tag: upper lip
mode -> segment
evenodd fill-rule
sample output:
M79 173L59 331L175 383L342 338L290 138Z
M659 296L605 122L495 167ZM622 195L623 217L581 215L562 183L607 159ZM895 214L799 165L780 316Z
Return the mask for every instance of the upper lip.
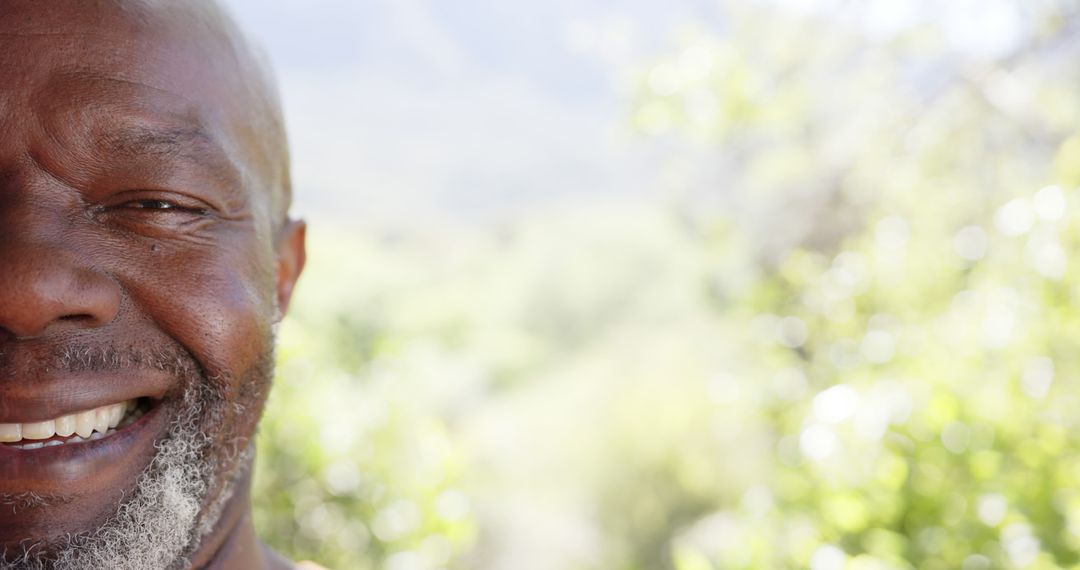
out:
M29 382L13 379L0 380L0 423L28 423L45 421L71 414L139 398L161 399L176 386L176 378L164 372L140 369L101 371L35 379Z

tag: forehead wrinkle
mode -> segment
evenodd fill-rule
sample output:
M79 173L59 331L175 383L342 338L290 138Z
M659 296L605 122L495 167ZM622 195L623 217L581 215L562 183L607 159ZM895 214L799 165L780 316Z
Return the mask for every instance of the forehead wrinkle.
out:
M49 82L50 86L55 83L99 82L110 83L122 88L133 88L137 90L149 90L168 98L183 102L187 108L197 108L200 104L191 98L170 88L149 83L144 80L125 77L121 76L122 68L105 73L82 70L69 71L56 73Z
M190 147L200 148L208 145L220 149L220 147L212 137L199 127L191 126L183 126L158 128L146 126L134 126L110 133L106 137L114 149L120 152L131 153L147 152L151 154L168 155L183 152Z

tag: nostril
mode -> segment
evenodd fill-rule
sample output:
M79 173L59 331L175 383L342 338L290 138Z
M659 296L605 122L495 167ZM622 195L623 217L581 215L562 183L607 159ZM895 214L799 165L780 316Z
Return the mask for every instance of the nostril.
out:
M92 324L98 320L93 316L88 314L73 314L71 315L64 315L57 318L57 321L78 324Z

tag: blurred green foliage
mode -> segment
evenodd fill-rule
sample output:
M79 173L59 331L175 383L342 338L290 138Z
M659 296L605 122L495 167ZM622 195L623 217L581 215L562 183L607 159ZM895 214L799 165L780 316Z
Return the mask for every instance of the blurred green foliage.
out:
M342 569L663 569L810 568L814 570L1080 568L1080 312L1080 270L1070 257L1080 243L1080 105L1074 6L1063 2L991 2L1018 15L1011 43L965 46L935 14L871 34L867 26L875 1L845 3L843 9L794 11L763 2L723 3L723 31L693 26L674 51L639 69L631 123L672 152L673 186L657 203L606 205L541 216L499 230L385 239L315 228L309 272L281 336L279 379L261 435L256 496L259 533L282 552Z

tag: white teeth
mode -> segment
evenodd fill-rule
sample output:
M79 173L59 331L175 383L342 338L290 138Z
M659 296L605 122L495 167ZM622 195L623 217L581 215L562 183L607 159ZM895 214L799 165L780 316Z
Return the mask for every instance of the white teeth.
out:
M34 449L98 439L115 432L115 428L123 422L126 426L143 414L141 410L137 409L137 400L129 400L44 421L27 423L0 423L0 442L19 449ZM70 438L66 440L50 440L55 436ZM27 441L29 440L49 440L51 441Z
M55 420L55 434L64 437L72 436L76 429L76 420L74 415L67 415Z
M20 441L22 439L21 430L21 424L0 424L0 442L5 443Z
M75 414L76 422L76 432L80 438L88 438L94 431L96 420L96 410L89 410L91 411L82 412Z
M48 420L43 422L27 423L22 424L22 434L24 439L30 439L34 440L47 439L55 435L55 420Z
M97 409L96 413L95 430L98 432L103 433L109 429L109 424L112 414L110 405Z

